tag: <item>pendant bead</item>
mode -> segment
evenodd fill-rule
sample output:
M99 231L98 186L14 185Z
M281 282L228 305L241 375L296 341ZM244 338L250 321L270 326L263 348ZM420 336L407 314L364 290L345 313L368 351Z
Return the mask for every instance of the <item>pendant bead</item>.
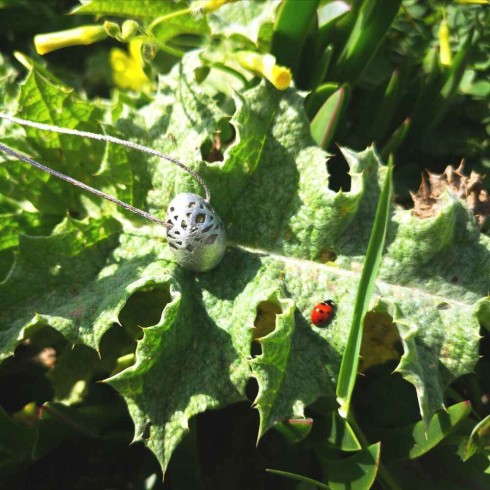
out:
M226 249L226 233L222 220L207 201L200 196L192 193L180 193L170 202L165 221L167 225L167 237L169 246L177 261L182 267L198 272L208 271L216 266L222 259Z

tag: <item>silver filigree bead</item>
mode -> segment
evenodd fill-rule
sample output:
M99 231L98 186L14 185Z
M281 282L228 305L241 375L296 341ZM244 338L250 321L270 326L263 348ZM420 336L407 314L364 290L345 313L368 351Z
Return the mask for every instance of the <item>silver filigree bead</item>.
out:
M168 225L167 232L168 243L178 262L183 267L194 271L201 272L209 270L216 266L222 259L226 248L226 232L222 221L208 202L198 195L190 193L180 193L170 202L165 221Z

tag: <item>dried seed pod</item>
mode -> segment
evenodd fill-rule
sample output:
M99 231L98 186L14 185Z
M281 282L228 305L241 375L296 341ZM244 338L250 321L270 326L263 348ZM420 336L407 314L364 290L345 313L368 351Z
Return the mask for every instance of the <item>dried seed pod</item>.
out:
M167 237L170 248L174 254L178 263L185 268L199 272L203 272L211 269L217 265L223 257L226 247L226 233L222 220L206 200L196 194L188 193L180 193L170 203L165 220L167 227Z

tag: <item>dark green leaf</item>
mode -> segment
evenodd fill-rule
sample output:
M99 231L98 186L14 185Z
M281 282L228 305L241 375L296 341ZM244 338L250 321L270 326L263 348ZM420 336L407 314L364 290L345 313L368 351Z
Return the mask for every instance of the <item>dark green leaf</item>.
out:
M376 436L381 439L383 447L383 454L386 460L413 459L420 457L434 447L449 435L471 412L471 404L468 402L463 402L448 408L447 411L440 411L433 416L427 424L421 421L409 426L387 430L376 431Z

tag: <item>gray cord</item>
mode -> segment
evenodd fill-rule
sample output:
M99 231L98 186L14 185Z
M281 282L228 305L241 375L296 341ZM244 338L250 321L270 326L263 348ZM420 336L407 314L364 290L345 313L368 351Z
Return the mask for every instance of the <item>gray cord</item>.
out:
M151 148L111 136L98 134L79 130L64 128L52 125L40 123L19 118L4 113L0 113L0 118L5 119L18 124L39 129L64 134L75 135L81 137L118 144L129 148L165 159L182 168L194 178L201 186L204 190L206 195L205 199L208 203L211 198L209 189L201 177L191 169L180 161ZM57 177L62 178L58 172ZM33 164L30 160L27 162Z
M0 143L0 150L12 156L32 165L37 168L46 172L73 185L83 189L114 203L137 215L141 216L147 219L169 228L169 225L164 221L148 213L103 192L87 185L79 181L54 170L24 155L19 153Z

